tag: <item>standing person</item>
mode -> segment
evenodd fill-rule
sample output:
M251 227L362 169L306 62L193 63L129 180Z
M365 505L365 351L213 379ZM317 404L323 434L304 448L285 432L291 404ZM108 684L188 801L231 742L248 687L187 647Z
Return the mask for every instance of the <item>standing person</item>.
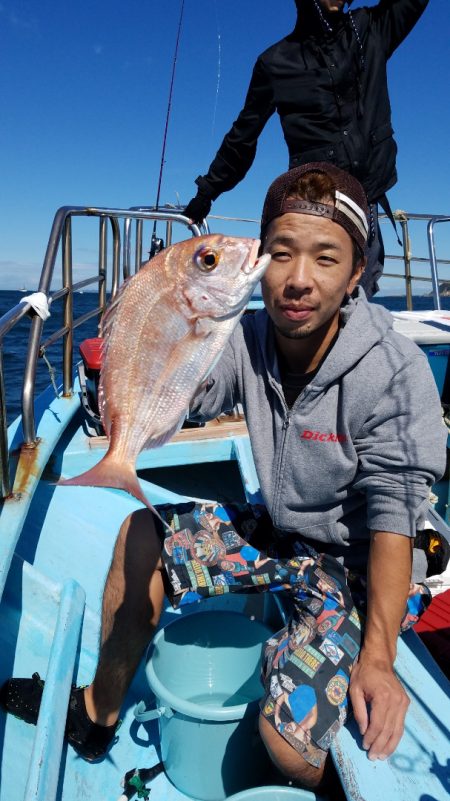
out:
M172 531L168 533L148 509L135 510L121 526L103 596L101 650L95 679L87 689L72 689L66 732L70 743L84 759L100 759L112 743L124 696L160 617L165 592L176 606L224 591L282 590L291 611L290 624L269 639L264 655L260 732L273 763L288 777L302 786L317 787L323 784L330 741L346 719L349 693L369 758L387 758L395 749L402 734L408 698L393 670L399 630L412 624L430 597L421 582L427 573L422 551L413 558L414 536L424 523L430 487L444 471L447 433L442 423L440 401L426 357L414 343L393 331L391 315L382 307L369 303L357 285L365 261L363 255L368 230L366 196L355 178L328 163L317 163L295 168L279 177L269 189L262 214L261 248L272 256L262 282L265 309L242 319L206 384L194 398L191 409L193 419L208 420L241 402L244 410L265 506L188 503L158 507ZM32 679L9 679L1 690L1 701L8 711L32 723L37 719L43 683L36 673Z
M394 221L385 193L397 182L396 161L397 146L394 141L386 69L387 61L411 30L428 4L428 0L381 0L374 6L344 13L345 0L296 0L298 16L294 31L261 54L255 64L244 107L223 141L206 175L197 177L198 192L185 209L185 215L197 223L205 218L215 200L224 192L234 188L244 177L255 159L258 138L269 118L277 110L289 153L289 169L315 160L331 162L358 178L365 190L370 206L370 228L366 270L360 282L369 298L376 292L384 261L384 250L378 220L379 203Z

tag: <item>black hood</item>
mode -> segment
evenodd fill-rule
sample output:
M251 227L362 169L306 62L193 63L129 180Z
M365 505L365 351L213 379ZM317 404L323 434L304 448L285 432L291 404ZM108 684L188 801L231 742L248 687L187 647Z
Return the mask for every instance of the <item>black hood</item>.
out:
M297 20L294 33L299 34L303 37L310 34L321 35L325 32L330 33L330 29L337 30L342 22L345 15L343 11L330 13L323 9L318 10L314 0L294 0L297 10Z

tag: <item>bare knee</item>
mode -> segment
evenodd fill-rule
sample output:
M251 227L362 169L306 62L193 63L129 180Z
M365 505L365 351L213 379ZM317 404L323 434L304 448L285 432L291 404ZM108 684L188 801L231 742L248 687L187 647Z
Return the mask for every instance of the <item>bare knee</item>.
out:
M132 513L124 520L118 535L104 590L102 608L102 643L107 639L114 626L118 626L124 620L129 627L130 614L139 629L150 630L158 623L164 600L164 584L162 575L161 544L154 522L152 513L146 509L141 509Z
M162 565L161 560L161 541L156 528L152 512L148 509L139 509L129 514L122 524L117 538L114 551L113 562L121 562L124 566L128 566L138 570L144 566L152 572L156 569L160 569Z
M132 513L124 520L117 538L105 586L103 608L113 608L117 610L116 614L120 613L121 607L134 607L136 611L153 624L157 622L162 607L164 592L162 575L161 544L154 522L152 513L146 509L141 509Z
M304 787L314 789L318 787L323 778L324 768L317 768L313 766L284 739L261 713L259 720L259 728L261 736L270 757L273 763L282 774L297 784Z

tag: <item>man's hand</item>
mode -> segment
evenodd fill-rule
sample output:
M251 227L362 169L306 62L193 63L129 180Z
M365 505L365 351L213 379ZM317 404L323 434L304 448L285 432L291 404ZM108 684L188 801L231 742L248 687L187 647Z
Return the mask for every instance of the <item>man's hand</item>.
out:
M403 734L405 716L409 703L409 698L395 674L389 662L377 660L375 656L365 655L362 649L359 659L355 664L352 671L349 691L355 718L363 739L363 746L368 752L369 760L386 759L394 752Z
M184 210L184 215L190 219L193 223L200 224L207 216L211 208L212 202L211 198L199 189L196 196L192 199L190 201Z
M362 648L352 671L349 690L355 717L363 737L363 747L367 750L370 759L385 759L393 753L402 736L405 716L409 700L393 669L400 624L405 611L410 584L413 541L409 537L390 532L372 531L368 569L368 602L367 617Z

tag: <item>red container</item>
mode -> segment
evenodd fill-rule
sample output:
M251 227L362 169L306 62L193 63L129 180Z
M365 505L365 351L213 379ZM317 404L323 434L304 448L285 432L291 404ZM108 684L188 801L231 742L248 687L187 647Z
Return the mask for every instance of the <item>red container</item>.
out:
M437 663L438 663L444 673L450 678L450 589L435 596L430 605L413 628L419 635Z
M98 406L98 391L100 372L102 361L103 339L99 337L84 340L80 345L79 348L83 363L84 371L84 379L80 376L80 382L85 384L83 405L84 405L89 416L93 418L98 425L100 425L99 411Z
M79 348L86 370L100 371L102 361L103 339L99 337L84 340L80 345Z

